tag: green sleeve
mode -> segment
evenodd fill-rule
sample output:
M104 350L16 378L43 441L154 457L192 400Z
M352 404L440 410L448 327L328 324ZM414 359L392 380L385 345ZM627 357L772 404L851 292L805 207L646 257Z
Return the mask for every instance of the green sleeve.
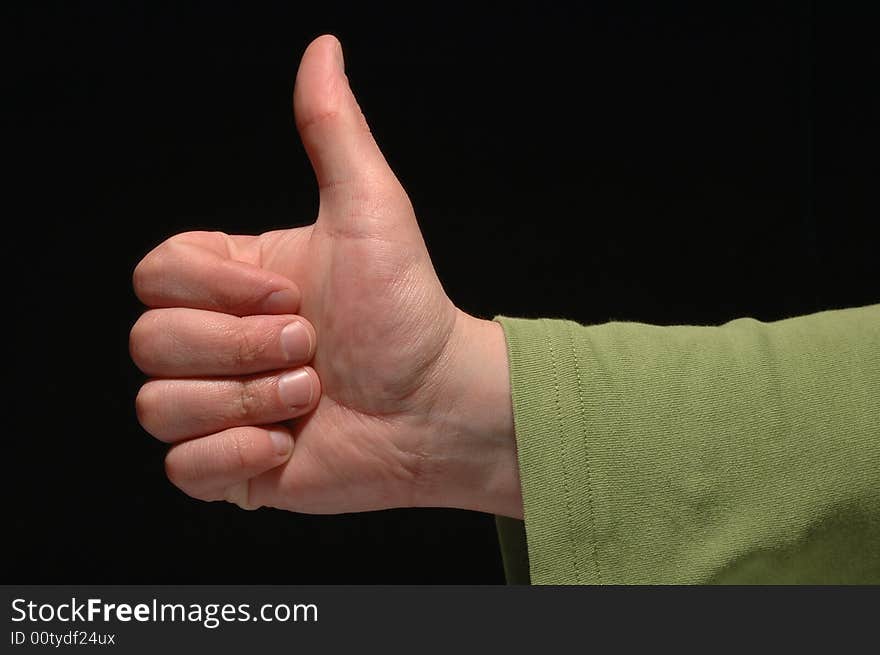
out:
M721 584L880 583L880 304L867 307L830 311L768 323L744 317L720 326L655 326L625 321L589 326L561 320L532 320L496 317L507 337L517 445L524 504L524 521L497 520L508 581L541 584Z

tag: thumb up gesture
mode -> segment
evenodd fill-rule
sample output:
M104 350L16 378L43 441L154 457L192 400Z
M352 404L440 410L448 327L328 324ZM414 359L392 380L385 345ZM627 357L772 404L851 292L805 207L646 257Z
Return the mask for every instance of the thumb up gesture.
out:
M320 209L313 225L250 236L198 231L175 235L149 253L134 271L134 288L147 309L131 330L130 347L133 360L149 378L135 400L139 419L146 431L172 445L165 460L169 480L191 496L204 500L227 500L246 508L269 506L309 513L338 513L406 506L458 507L521 517L522 509L513 428L505 340L499 324L466 315L447 297L434 271L409 199L378 148L347 81L340 42L324 35L308 45L298 70L294 94L295 123L312 165L320 191Z

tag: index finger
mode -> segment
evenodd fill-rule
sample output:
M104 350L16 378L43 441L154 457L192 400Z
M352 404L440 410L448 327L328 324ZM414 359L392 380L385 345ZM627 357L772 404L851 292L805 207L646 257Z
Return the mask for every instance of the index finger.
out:
M299 308L301 296L298 286L288 278L250 263L233 259L225 254L179 238L171 238L150 252L136 267L133 274L133 284L136 295L144 304L151 308L185 307L208 310L241 316L259 314L275 314L296 313Z

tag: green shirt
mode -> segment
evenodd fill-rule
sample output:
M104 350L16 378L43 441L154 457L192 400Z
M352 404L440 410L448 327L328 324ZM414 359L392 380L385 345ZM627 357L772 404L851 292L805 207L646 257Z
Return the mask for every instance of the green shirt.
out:
M656 326L626 322L587 326L561 320L531 320L497 317L507 338L525 521L497 518L508 582L541 584L880 583L880 304L867 307L830 311L768 323L744 317L720 326Z

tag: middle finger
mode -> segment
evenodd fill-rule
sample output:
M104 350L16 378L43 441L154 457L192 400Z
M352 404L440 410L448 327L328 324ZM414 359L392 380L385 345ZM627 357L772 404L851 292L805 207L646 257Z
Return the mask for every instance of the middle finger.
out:
M241 317L210 311L186 308L166 308L146 311L131 329L130 346L132 358L145 374L155 377L187 377L245 375L306 364L313 357L316 343L314 327L304 318L294 315L262 315Z

